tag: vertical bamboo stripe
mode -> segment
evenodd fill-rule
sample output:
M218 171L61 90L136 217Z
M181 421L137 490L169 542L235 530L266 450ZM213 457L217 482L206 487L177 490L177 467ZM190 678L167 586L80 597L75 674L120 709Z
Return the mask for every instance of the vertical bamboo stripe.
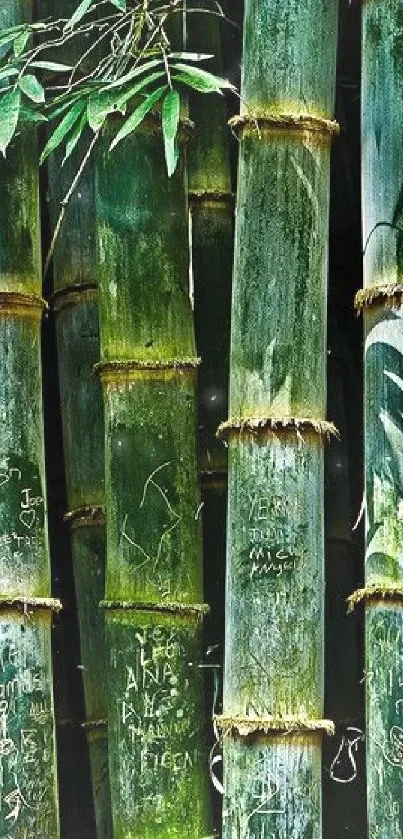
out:
M204 752L203 672L198 666L201 659L201 623L194 605L202 600L202 573L196 451L195 351L188 285L189 266L187 213L183 162L174 178L167 179L161 136L144 125L134 136L119 145L111 158L106 134L97 165L97 241L100 273L101 367L105 404L107 545L106 599L114 604L107 610L109 751L114 839L188 839L210 835L207 787L207 764ZM168 612L166 603L177 604Z
M0 835L9 839L44 836L55 839L59 836L52 680L50 591L51 583L46 511L40 340L42 319L38 173L35 131L26 132L14 141L5 159L0 161L1 204L0 209L0 595L3 605L0 614L0 735L1 763L0 786ZM8 4L0 12L0 27L4 28L31 20L31 4L22 1Z
M245 1L241 136L237 202L230 380L230 418L239 423L250 418L280 418L276 433L257 429L230 434L227 575L226 650L223 719L250 719L250 732L259 727L259 719L290 719L306 720L305 731L247 734L247 723L241 736L233 730L224 739L225 778L223 839L318 839L321 835L321 738L315 720L323 716L323 552L323 441L314 428L298 433L292 418L323 422L326 408L326 301L330 134L327 130L333 109L337 31L337 3L313 0L286 3ZM281 428L281 420L290 420L288 430Z
M362 158L363 238L365 244L364 265L365 292L376 300L364 310L365 344L365 473L366 497L366 585L386 590L403 586L402 535L403 485L402 481L403 337L401 297L377 296L379 285L389 288L401 282L403 274L402 227L403 134L403 69L402 8L399 0L371 0L363 8ZM402 743L403 735L402 685L403 681L403 621L402 600L393 597L386 601L380 597L366 601L366 681L368 818L370 839L386 839L403 833L403 809L401 792L403 777Z

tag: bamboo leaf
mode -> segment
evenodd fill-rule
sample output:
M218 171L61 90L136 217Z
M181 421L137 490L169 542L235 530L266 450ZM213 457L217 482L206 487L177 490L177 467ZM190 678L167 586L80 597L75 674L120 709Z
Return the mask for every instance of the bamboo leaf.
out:
M109 90L119 87L128 82L150 69L152 69L162 63L162 59L161 58L157 59L153 59L141 65L137 66L120 78L111 83L108 87Z
M13 50L16 57L20 56L24 51L30 37L30 32L28 28L26 30L21 32L13 42Z
M89 88L84 88L73 93L69 93L67 98L63 95L54 100L53 103L56 107L52 107L47 113L47 119L52 120L66 111L72 104L80 99L84 99L90 92Z
M179 157L177 142L177 135L179 123L180 111L180 96L177 90L169 90L164 99L162 109L162 127L164 142L166 164L167 164L168 177L171 177L175 171Z
M93 3L93 0L83 0L76 9L64 28L65 31L72 28L82 19L89 9Z
M0 80L17 75L18 75L19 71L15 68L11 67L7 67L0 71Z
M122 11L126 11L127 6L126 1L127 0L110 0L111 3L117 8Z
M4 95L0 100L0 152L5 156L7 148L13 137L17 127L21 101L21 93L19 88Z
M223 89L235 90L234 86L227 80L200 68L196 68L191 65L177 62L172 65L175 70L179 70L182 76L186 76L189 81L185 81L185 83L197 90L204 92L219 92Z
M50 61L43 61L39 60L30 62L30 67L38 68L48 70L55 72L67 72L72 70L71 66Z
M204 60L213 59L215 55L211 54L196 53L186 52L173 52L168 55L169 60L174 59L174 60L181 59L188 61L194 61L196 62Z
M21 122L44 123L48 122L47 117L39 112L31 108L27 108L21 107L20 110L19 118Z
M57 127L49 139L43 151L40 159L40 163L43 163L46 158L59 146L81 115L85 106L83 102L80 100L74 104Z
M125 123L116 136L110 146L110 150L113 150L119 142L135 130L140 124L153 107L162 96L168 86L164 85L152 93L148 95L144 101L138 106Z
M31 100L36 103L41 103L45 101L45 92L43 87L33 74L28 74L20 77L18 84L23 93Z
M181 73L172 75L172 80L180 82L197 91L203 93L218 93L222 95L222 91L220 89L217 85L212 83L205 80L197 79L187 73Z
M91 95L88 104L88 121L92 129L96 132L102 126L105 120L110 113L117 112L123 113L127 102L137 94L165 75L165 70L161 70L151 74L126 90L123 94L115 90L111 91L105 88L98 92Z
M165 75L165 69L160 71L153 73L131 87L125 92L119 95L119 96L116 100L116 107L118 111L132 98L146 87L150 86L152 84L163 76Z
M62 164L63 165L71 155L74 150L75 149L86 126L88 121L87 118L87 114L86 110L84 110L78 122L74 127L72 132L66 145L66 152Z

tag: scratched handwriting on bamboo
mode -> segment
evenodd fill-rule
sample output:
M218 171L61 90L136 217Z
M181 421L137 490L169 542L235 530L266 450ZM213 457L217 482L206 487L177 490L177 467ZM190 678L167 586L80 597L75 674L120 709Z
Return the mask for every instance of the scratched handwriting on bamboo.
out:
M329 773L332 780L338 783L345 784L352 783L357 777L358 773L357 768L356 755L360 743L364 742L364 733L360 728L349 726L343 734L336 754L330 766Z
M171 466L171 462L169 461L155 468L147 478L144 483L142 495L139 507L140 512L145 507L149 493L152 489L159 494L163 500L165 508L170 520L164 528L159 540L156 552L154 557L140 544L136 540L134 527L129 534L128 527L129 514L125 514L121 534L122 540L124 540L140 553L140 560L136 564L137 571L149 563L153 565L153 572L156 571L160 562L162 552L167 539L179 525L182 517L176 512L169 500L167 492L156 477L163 470Z
M303 563L302 558L292 551L286 549L278 542L279 538L278 525L279 520L283 523L291 520L293 509L293 502L285 496L258 492L248 493L248 527L245 527L249 544L247 570L250 580L257 580L267 577L293 574ZM283 540L286 529L282 524L281 535ZM301 545L304 539L299 539Z
M0 498L10 491L16 493L17 505L15 526L12 530L0 533L0 548L11 552L14 561L21 562L24 558L24 549L36 549L39 545L40 536L37 531L37 526L41 521L43 516L44 502L43 496L36 491L32 484L39 485L39 478L35 476L33 482L25 480L23 472L20 468L12 464L12 460L8 457L3 459L0 471ZM19 529L21 525L23 529L21 533Z
M39 835L50 835L52 815L47 804L51 795L50 764L52 749L51 705L46 675L43 668L32 666L31 654L27 652L29 644L21 646L19 639L20 628L12 625L8 627L3 625L0 659L0 825L1 835L6 837L10 829L14 839L18 836L31 839ZM41 642L35 630L25 630L33 633L31 640L33 645Z
M190 675L183 669L186 652L182 637L173 628L159 627L148 627L137 630L135 634L136 644L129 662L121 649L111 650L112 667L118 668L121 675L122 693L118 704L119 726L125 733L128 763L137 762L139 785L143 791L135 807L139 810L149 806L157 807L151 791L155 789L155 772L166 772L171 777L179 779L183 773L191 770L199 758L199 749L193 742L194 732L190 733L187 700Z

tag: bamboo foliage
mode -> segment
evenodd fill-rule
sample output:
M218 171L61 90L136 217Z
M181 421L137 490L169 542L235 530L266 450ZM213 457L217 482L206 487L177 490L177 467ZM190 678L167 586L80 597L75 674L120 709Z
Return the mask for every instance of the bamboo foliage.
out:
M40 337L42 316L38 176L35 132L27 132L13 143L6 160L0 162L1 203L0 212L0 392L1 417L0 438L0 626L1 644L0 693L1 745L0 806L0 835L8 839L33 838L41 835L54 839L59 836L50 636L52 611L61 605L50 598L50 570L46 512L41 376ZM30 19L31 3L15 2L0 10L0 27L4 28Z
M321 836L321 734L333 727L323 716L323 437L331 429L325 420L326 400L325 371L327 244L329 192L329 158L334 92L337 31L337 4L316 0L304 3L253 2L245 1L242 114L235 121L241 136L237 203L230 381L230 419L221 429L229 444L229 483L225 676L223 716L218 720L224 735L224 803L223 836L227 839L298 839Z
M403 773L402 749L403 733L401 701L403 642L402 591L403 587L401 518L403 505L402 458L403 361L401 216L403 171L402 133L403 115L403 70L402 7L397 0L382 3L372 0L363 7L362 151L362 174L364 265L364 290L357 295L357 305L364 310L365 350L365 472L366 494L366 588L352 599L366 601L366 686L368 819L370 837L376 839L403 835L403 810L401 796Z
M140 128L134 139L123 141L111 159L105 144L97 161L97 242L99 257L101 329L101 375L104 392L106 435L106 494L107 528L106 606L108 649L108 691L109 751L114 839L208 836L209 828L206 770L203 757L203 683L200 668L201 619L203 615L200 529L196 463L195 350L188 289L188 236L183 164L179 173L167 180L158 122L153 117Z

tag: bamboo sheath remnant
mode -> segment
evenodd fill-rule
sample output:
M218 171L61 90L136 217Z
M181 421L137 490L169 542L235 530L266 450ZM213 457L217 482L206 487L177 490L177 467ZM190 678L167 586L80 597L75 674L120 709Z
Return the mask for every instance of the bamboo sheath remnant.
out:
M40 342L42 317L38 171L35 131L27 131L14 141L5 159L0 162L1 203L0 208L0 408L1 412L0 447L0 642L1 654L0 677L0 836L14 839L43 836L58 839L59 834L52 678L51 640L52 611L60 609L60 603L52 598L46 512ZM0 9L0 29L30 21L31 3L15 2Z
M224 738L224 839L318 839L321 835L321 741L324 730L331 732L333 723L323 720L324 537L323 530L323 439L333 428L326 421L326 298L330 144L334 125L332 121L337 33L337 4L323 0L283 3L273 0L256 3L246 0L241 100L242 104L233 291L229 421L228 430L229 478L226 638L223 723L228 729Z
M188 284L189 271L187 214L183 162L174 178L167 179L161 136L143 125L109 157L107 131L97 161L97 239L100 279L101 342L101 376L104 394L106 433L106 523L107 529L106 620L108 643L108 693L109 755L113 813L114 839L193 839L211 833L204 745L203 681L201 663L202 573L196 451L196 360Z
M402 741L403 627L402 511L403 507L402 460L403 361L402 282L403 271L402 228L403 160L402 134L403 116L403 73L402 4L396 0L369 0L363 5L362 80L362 186L364 258L364 290L357 295L358 305L363 307L365 344L365 466L366 532L365 589L352 596L352 603L364 599L366 619L366 679L368 832L372 839L388 839L401 836L403 831L402 783L403 779Z

